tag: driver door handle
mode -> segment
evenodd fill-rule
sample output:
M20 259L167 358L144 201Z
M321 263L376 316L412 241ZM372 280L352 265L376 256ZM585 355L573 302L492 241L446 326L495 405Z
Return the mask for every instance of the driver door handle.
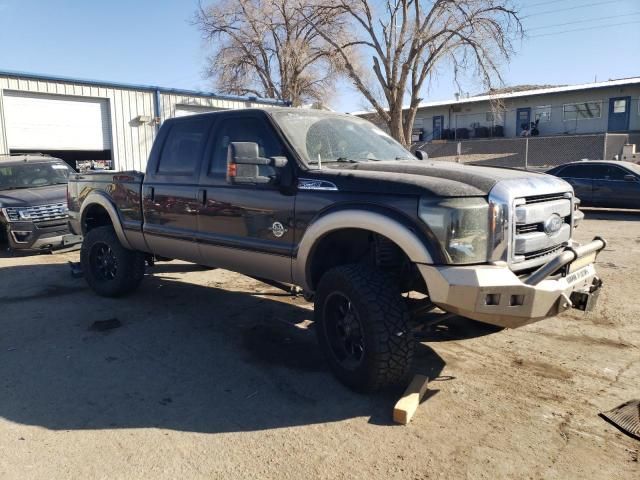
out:
M202 189L198 190L197 198L198 202L202 205L205 205L206 203L206 189Z
M147 186L145 187L144 188L144 197L152 201L154 201L154 187L151 187Z

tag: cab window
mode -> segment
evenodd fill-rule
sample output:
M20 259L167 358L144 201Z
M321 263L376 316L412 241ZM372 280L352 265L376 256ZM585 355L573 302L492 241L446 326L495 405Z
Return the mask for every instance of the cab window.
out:
M209 168L209 175L220 176L226 175L227 165L227 155L228 147L231 142L253 142L258 144L259 150L259 155L266 158L284 155L285 151L280 141L273 130L271 126L261 119L250 117L239 117L223 120L217 129L214 150ZM271 166L260 166L261 174L267 176L276 172Z
M194 175L202 157L208 136L209 127L211 124L210 119L196 119L182 120L173 124L165 141L159 161L157 173L167 175Z

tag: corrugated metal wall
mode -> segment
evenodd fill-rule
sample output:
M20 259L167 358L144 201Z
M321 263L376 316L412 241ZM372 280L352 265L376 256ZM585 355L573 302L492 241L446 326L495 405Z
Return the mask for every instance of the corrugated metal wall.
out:
M106 98L109 102L112 142L112 159L117 170L127 170L132 169L144 171L156 132L156 125L134 121L139 116L155 117L155 90L137 90L133 88L121 88L53 80L34 79L0 75L0 154L9 153L2 99L4 91L16 91L55 95ZM229 100L206 96L177 94L165 92L161 94L161 121L174 117L177 104L228 109L245 108L260 105L259 102Z
M220 99L214 97L194 96L188 96L170 93L161 93L161 121L175 117L176 105L184 105L207 108L218 109L234 109L249 108L253 106L258 106L261 104L245 101L240 101Z

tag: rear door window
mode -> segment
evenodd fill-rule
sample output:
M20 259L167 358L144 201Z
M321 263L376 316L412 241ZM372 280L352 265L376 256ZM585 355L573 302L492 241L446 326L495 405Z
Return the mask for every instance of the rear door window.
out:
M604 165L590 165L586 164L584 165L570 165L564 168L559 174L560 177L565 178L597 179L605 177L608 168Z
M196 174L207 142L209 130L212 122L207 118L182 120L173 124L165 141L159 161L157 173L161 175L171 175L192 176Z

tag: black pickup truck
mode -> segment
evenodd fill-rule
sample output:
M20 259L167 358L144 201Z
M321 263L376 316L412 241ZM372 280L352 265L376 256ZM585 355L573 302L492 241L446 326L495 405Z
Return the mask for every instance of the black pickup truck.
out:
M315 322L319 343L336 377L355 390L369 391L404 381L410 372L414 346L411 316L416 307L402 293L420 292L422 310L432 307L503 327L515 327L555 315L572 307L587 310L594 305L601 283L592 264L605 242L598 238L582 246L572 240L573 229L581 216L570 184L550 175L420 160L378 128L358 117L308 110L275 108L226 111L169 120L161 128L148 161L146 174L131 171L72 175L68 187L71 230L85 236L80 257L87 282L99 295L116 296L131 293L143 279L146 261L155 256L185 260L299 287L315 304Z

